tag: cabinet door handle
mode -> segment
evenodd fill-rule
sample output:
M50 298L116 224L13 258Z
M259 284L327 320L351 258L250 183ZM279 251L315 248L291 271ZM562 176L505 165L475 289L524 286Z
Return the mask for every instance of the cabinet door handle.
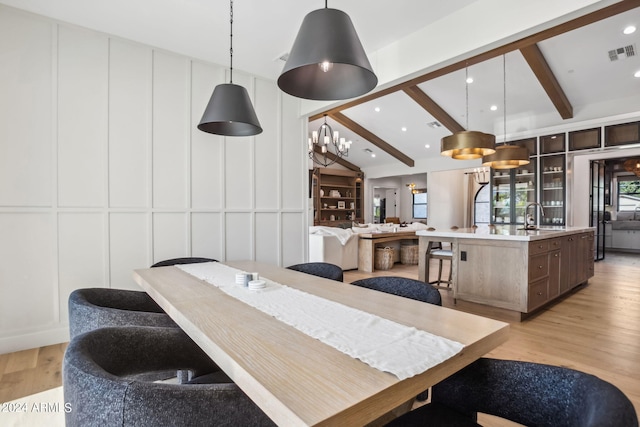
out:
M540 292L539 290L537 293L538 296L541 296L542 294L541 290Z
M538 266L539 269L543 269L543 266L541 265Z
M558 257L560 255L556 253L555 255L554 253L554 257Z

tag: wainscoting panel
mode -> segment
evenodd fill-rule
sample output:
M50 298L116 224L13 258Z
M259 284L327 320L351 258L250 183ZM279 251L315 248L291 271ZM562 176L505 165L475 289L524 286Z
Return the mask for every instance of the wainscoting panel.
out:
M283 143L281 164L283 165L281 172L281 185L282 203L281 208L287 210L297 210L306 211L307 202L309 195L305 194L306 182L308 181L307 150L307 137L303 135L303 122L289 112L298 110L296 105L298 101L293 97L285 95L281 97L281 104L279 109L280 120L282 123L280 139Z
M136 212L130 213L110 213L109 218L109 234L110 238L109 247L110 285L114 288L141 290L132 278L133 269L146 268L152 264L151 245L151 214Z
M272 125L278 122L278 110L272 101L278 99L277 93L279 89L268 81L256 80L255 109L264 131L255 137L255 208L260 209L277 209L282 195L279 190L279 179L282 168L281 157L281 144L278 136L279 128Z
M58 264L59 274L60 321L69 322L66 308L69 295L74 289L92 287L104 287L108 285L105 253L107 246L105 241L106 233L106 215L99 213L61 213L58 215L59 255Z
M280 232L279 221L279 213L264 213L260 212L255 214L255 260L278 265L280 252L280 240L278 237Z
M143 208L147 206L149 198L149 170L151 163L148 155L151 144L151 115L152 53L150 49L140 45L119 40L110 40L109 81L109 207Z
M58 303L56 274L55 241L55 217L47 213L1 213L0 218L0 256L2 263L0 270L0 337L29 332L55 324L58 320Z
M192 112L190 129L191 133L191 206L197 209L205 209L220 210L223 205L223 188L222 180L224 169L224 137L200 131L197 127L216 85L224 82L224 68L194 61L192 65Z
M190 64L187 58L154 50L153 60L153 207L158 208L186 208L188 197L188 179L189 175L188 152L190 133Z
M189 247L187 230L188 226L187 222L188 216L184 213L153 213L153 263L168 259L189 256Z
M212 212L210 213L193 213L191 219L191 255L197 257L204 257L219 260L224 260L224 239L223 235L222 214Z
M58 54L58 182L58 205L65 207L98 207L104 205L106 187L105 182L108 122L108 39L105 35L81 29L60 26L58 31L59 35Z
M52 206L51 181L53 176L52 167L52 148L53 124L52 120L53 96L53 82L51 76L51 70L53 62L54 25L49 22L30 18L21 13L9 10L5 13L0 13L0 52L2 52L2 64L0 72L0 125L3 140L0 158L0 206ZM30 55L23 55L24 50L28 51Z
M233 213L227 213L225 217L225 227L226 231L225 242L226 242L225 255L225 260L246 260L253 259L253 251L254 243L252 238L253 234L252 213L235 212Z
M281 217L281 235L280 239L282 247L282 265L287 266L304 262L307 257L307 238L308 232L302 234L297 231L301 228L305 229L305 217L306 213L288 213L284 212Z

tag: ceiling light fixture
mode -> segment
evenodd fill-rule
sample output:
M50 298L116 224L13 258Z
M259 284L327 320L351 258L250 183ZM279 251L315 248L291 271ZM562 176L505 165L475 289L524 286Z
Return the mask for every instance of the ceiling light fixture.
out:
M495 152L495 136L477 131L471 131L467 130L465 131L457 132L452 135L442 138L441 143L441 155L451 157L458 160L466 160L477 159L483 156L491 154ZM465 67L466 111L466 129L469 129L469 118L468 85L469 87L468 67Z
M329 9L325 0L325 8L313 11L306 15L295 40L288 59L277 82L281 90L296 97L315 100L341 100L356 97L364 94L376 87L378 80L375 75L350 18L345 12L335 9Z
M623 165L625 170L626 170L633 173L637 176L640 177L640 159L629 159L625 161Z
M637 70L634 74L634 77L639 78L640 78L640 69L638 72Z
M309 158L319 165L326 167L332 165L340 158L347 157L352 141L348 141L344 138L340 138L338 131L334 131L327 122L327 116L325 113L324 118L324 122L317 131L313 131L311 136L308 140L308 152Z
M504 106L503 110L504 118L504 145L496 147L495 153L482 157L483 166L488 166L494 169L510 169L530 163L529 156L529 151L524 147L512 145L508 145L506 138L507 111L506 106L506 57L503 53L503 88Z
M214 90L200 122L197 127L201 131L213 134L228 136L249 136L262 133L262 129L246 89L242 86L233 84L233 0L230 0L230 83L217 85Z
M623 31L623 32L625 35L629 35L635 32L636 31L636 27L632 25L625 27Z
M481 167L483 168L475 168L473 174L475 181L480 185L485 185L489 183L489 169L485 167Z

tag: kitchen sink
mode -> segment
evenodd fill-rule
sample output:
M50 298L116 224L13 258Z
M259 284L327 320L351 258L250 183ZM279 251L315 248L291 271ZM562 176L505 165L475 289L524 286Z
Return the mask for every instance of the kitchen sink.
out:
M611 222L613 231L614 230L640 230L640 220L621 220L617 221L613 221Z

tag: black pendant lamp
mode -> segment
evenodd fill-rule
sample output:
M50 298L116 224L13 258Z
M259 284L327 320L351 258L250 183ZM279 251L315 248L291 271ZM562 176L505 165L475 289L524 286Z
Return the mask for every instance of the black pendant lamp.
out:
M284 68L278 80L278 86L285 92L295 97L314 100L342 100L363 95L376 87L378 80L374 73L350 18L345 12L335 9L329 9L325 0L325 8L313 11L305 16Z
M232 83L233 63L233 29L233 0L230 0L230 83L220 84L216 86L211 97L200 122L197 126L199 130L209 133L227 136L248 136L260 134L262 130L247 91L244 87Z

